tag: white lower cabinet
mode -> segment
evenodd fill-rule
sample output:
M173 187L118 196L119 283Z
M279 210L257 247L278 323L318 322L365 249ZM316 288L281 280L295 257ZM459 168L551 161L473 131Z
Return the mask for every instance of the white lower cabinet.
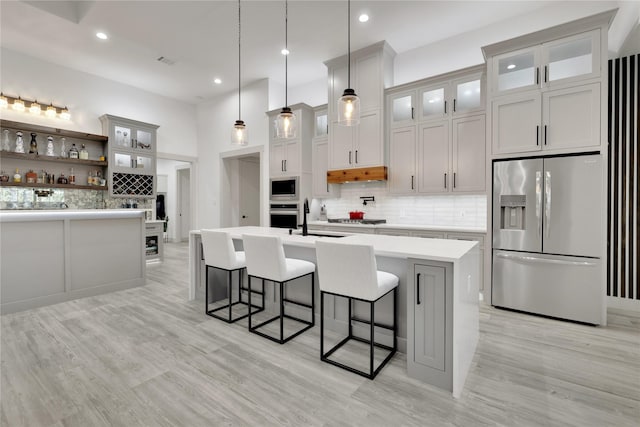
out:
M452 340L447 338L452 336L453 317L452 312L453 305L452 300L453 271L451 263L443 263L420 260L413 260L409 265L409 270L407 274L407 369L410 377L422 380L446 389L451 389L453 384L452 371Z
M446 238L444 232L430 231L426 231L420 230L418 231L412 231L410 232L410 236L414 237L429 238L436 238L442 239Z

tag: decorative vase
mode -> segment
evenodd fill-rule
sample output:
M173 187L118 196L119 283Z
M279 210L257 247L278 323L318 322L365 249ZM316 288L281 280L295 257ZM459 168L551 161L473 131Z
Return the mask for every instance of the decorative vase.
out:
M47 139L47 150L46 155L49 156L55 156L54 149L53 138L52 136L48 136Z
M25 153L24 147L24 143L23 138L22 139L23 133L19 131L15 133L17 137L16 140L16 145L15 152L18 153Z
M9 132L9 130L5 129L3 132L3 137L2 150L5 151L10 151Z
M61 146L60 157L63 158L67 158L68 156L67 150L66 147L66 138L62 137L64 138L61 138Z

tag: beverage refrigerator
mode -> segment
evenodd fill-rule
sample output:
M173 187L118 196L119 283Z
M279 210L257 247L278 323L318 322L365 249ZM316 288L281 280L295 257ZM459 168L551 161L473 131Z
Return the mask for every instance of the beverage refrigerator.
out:
M493 234L492 305L592 324L606 323L603 268L605 252L603 245L603 166L600 154L591 154L497 161L493 165Z

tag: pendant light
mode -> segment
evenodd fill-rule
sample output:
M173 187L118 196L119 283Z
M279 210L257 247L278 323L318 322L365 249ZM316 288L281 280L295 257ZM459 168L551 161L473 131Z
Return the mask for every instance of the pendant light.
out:
M297 131L297 120L295 115L288 106L288 57L289 53L288 48L288 1L285 0L285 48L283 52L285 59L285 105L279 114L276 119L276 138L292 138L296 137Z
M231 141L233 145L243 146L248 144L246 124L241 120L241 13L240 0L238 0L238 119L234 123L231 135Z
M351 63L350 46L350 0L348 0L348 83L347 87L344 91L342 96L338 101L338 124L346 126L354 126L359 124L360 118L360 99L351 87L350 80L351 75L350 70Z

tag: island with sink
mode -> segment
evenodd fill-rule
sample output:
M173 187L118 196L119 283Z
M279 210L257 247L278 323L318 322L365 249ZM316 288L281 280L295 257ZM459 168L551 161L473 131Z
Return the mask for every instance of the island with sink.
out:
M304 235L298 230L261 227L234 227L222 229L231 234L237 250L242 250L242 234L276 235L281 237L286 256L315 262L315 242L319 239L329 239L342 236L341 240L348 243L373 245L379 270L395 273L400 279L398 302L396 310L398 350L407 354L407 371L408 375L452 392L454 397L459 397L472 361L478 339L480 254L477 242L456 240L365 234L352 234L327 231L313 232ZM190 273L189 299L201 299L204 311L205 279L205 264L202 250L200 230L192 230L189 241ZM329 301L325 308L325 321L328 328L343 331L348 323L347 306L339 301ZM226 287L214 285L225 282L226 276L212 269L209 275L210 302L226 297ZM391 323L392 302L381 300L376 310L376 322ZM277 310L268 303L274 301L274 288L269 285L265 287L267 310ZM367 337L367 328L354 322L353 331ZM356 316L368 317L365 309L356 305L353 309ZM376 340L388 339L384 331L376 332ZM296 286L287 289L289 296L295 298ZM319 322L319 307L316 306L316 321ZM287 310L295 311L295 307L287 307Z

